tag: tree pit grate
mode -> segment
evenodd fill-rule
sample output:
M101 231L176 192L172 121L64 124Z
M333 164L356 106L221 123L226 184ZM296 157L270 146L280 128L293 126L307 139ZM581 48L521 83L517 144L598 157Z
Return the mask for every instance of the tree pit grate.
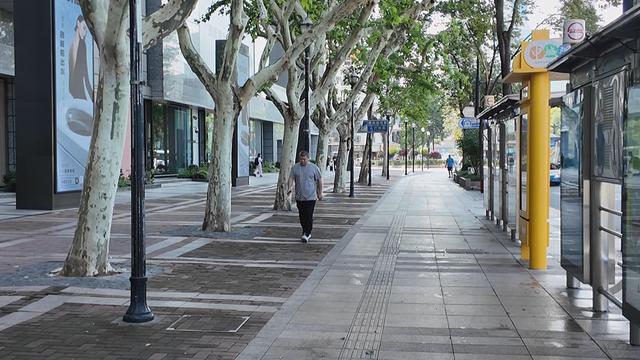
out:
M179 319L172 323L166 330L171 331L196 332L232 333L237 333L244 324L249 320L250 316L218 315L214 316L202 315L182 315Z

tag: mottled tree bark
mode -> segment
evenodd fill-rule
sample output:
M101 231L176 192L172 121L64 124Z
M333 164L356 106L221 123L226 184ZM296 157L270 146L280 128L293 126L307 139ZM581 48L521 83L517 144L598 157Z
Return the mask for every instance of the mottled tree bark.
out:
M363 152L362 161L359 174L358 181L361 184L368 184L369 164L369 158L370 150L372 146L372 134L367 134L365 147Z
M64 264L61 274L67 276L93 276L107 274L111 269L108 259L111 222L126 134L129 106L127 101L130 97L129 50L123 33L119 36L125 46L116 45L115 51L101 51L101 61L99 73L97 99L95 106L94 126L90 147L90 156L85 173L77 224L72 245Z
M291 197L288 193L288 179L292 168L296 161L296 153L295 155L298 139L298 132L299 122L292 122L294 123L285 124L282 151L282 155L280 165L280 169L277 186L273 209L289 211L291 210Z
M100 52L100 62L96 101L94 105L94 121L87 165L84 176L84 181L74 238L61 272L65 276L93 276L107 274L112 270L108 259L113 210L124 149L130 105L130 56L128 31L129 23L129 2L125 0L81 0L79 2L85 19ZM170 0L166 5L146 18L143 26L144 47L165 36L171 32L188 17L195 5L196 0Z
M337 164L335 164L334 186L333 191L335 193L343 193L347 191L346 187L348 156L349 153L347 144L349 140L349 127L345 124L340 124L337 128L339 135L339 145L337 159Z

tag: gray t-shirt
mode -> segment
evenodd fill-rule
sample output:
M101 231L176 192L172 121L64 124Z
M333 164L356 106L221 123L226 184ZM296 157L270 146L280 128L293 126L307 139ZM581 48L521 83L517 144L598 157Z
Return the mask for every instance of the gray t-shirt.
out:
M305 166L301 166L300 163L296 163L291 169L290 176L294 178L295 184L295 200L300 201L306 201L317 200L316 187L317 182L319 181L321 176L319 168L315 164L308 162Z

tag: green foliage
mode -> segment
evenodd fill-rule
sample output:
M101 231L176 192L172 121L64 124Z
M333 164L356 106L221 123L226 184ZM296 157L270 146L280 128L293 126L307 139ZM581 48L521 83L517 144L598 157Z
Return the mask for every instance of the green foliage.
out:
M460 170L456 171L456 173L458 176L463 177L471 181L480 181L481 179L480 175L478 173L474 173L467 171L469 170L464 169L466 170Z
M481 152L479 144L478 129L469 129L464 131L462 137L456 139L456 144L459 149L463 152L464 156L462 168L464 169L471 168L473 169L475 173L479 173L479 169L481 165Z
M4 176L3 174L3 181L5 185L7 191L11 192L15 192L16 190L16 173L17 172L9 170Z
M400 147L399 146L394 144L390 144L389 149L389 156L392 157L393 157L399 153L400 149Z
M121 169L118 181L118 188L121 188L130 187L132 179L131 175L125 177L122 171ZM155 183L155 171L151 169L147 169L146 171L145 169L145 185L149 185Z
M178 174L178 178L188 178L196 180L203 180L208 179L208 164L204 164L199 166L197 165L191 165L186 168L179 170Z
M602 19L598 13L598 8L602 9L611 6L618 6L622 2L619 0L560 0L560 9L559 16L554 17L551 23L556 30L562 31L564 19L585 19L586 27L587 32L592 33L598 31L598 24Z

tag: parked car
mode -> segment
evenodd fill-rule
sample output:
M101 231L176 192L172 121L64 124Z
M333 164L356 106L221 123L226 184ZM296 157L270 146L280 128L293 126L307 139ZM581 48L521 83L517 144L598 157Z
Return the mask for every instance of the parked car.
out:
M551 163L550 170L550 185L560 185L561 181L560 169L559 165Z

